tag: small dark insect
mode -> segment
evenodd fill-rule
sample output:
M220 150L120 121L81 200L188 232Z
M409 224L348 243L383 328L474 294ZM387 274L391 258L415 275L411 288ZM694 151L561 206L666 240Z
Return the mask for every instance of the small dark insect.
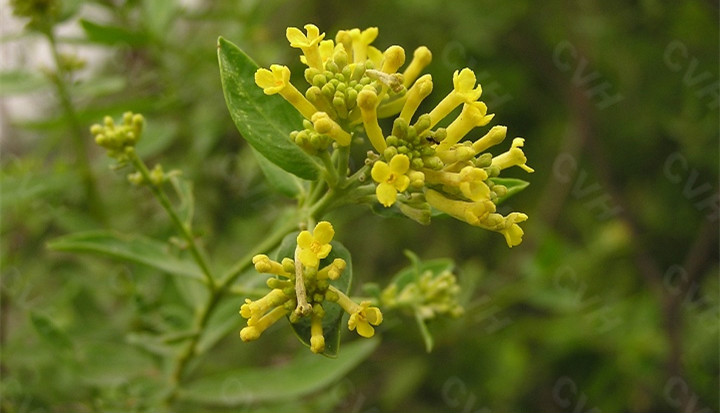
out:
M440 142L436 140L435 139L433 136L428 136L427 135L426 140L430 143L440 144Z

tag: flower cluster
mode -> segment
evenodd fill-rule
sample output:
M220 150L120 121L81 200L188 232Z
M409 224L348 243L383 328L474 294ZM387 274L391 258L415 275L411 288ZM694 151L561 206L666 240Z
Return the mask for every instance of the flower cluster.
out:
M371 45L379 33L377 28L340 30L334 40L326 39L316 26L307 24L304 32L297 28L288 28L286 34L291 46L302 50L301 61L308 66L303 76L310 86L303 93L290 83L290 71L286 66L272 65L269 70L262 68L255 73L255 82L268 94L280 94L304 116L303 130L293 131L290 138L308 153L320 154L333 144L342 147L350 145L357 133L362 131L378 154L369 158L372 163L371 175L376 185L376 198L385 208L397 204L402 213L421 222L429 221L431 207L472 225L502 233L509 247L521 244L523 231L518 224L529 218L524 213L514 212L504 216L496 212L496 204L507 194L508 188L495 180L503 170L516 165L530 173L523 150L524 138L514 138L510 150L494 156L486 151L505 140L507 127L495 126L476 141L462 141L473 129L487 125L494 115L488 114L486 105L479 100L482 90L473 71L467 67L453 74L453 89L429 113L417 114L417 109L433 90L433 80L429 74L419 76L432 59L431 52L425 47L416 48L412 59L403 72L397 71L405 64L406 56L403 47L392 45L383 52ZM390 134L385 134L377 119L395 116ZM461 112L445 126L438 126L459 108Z
M126 112L123 116L121 125L116 125L112 118L108 116L104 117L103 124L96 124L91 127L90 130L95 139L96 143L104 148L108 150L108 156L112 157L122 164L128 160L128 156L134 149L141 136L144 124L144 119L142 115Z
M320 221L311 234L308 230L300 232L296 239L297 245L294 258L286 257L279 262L272 260L266 255L256 255L253 260L256 270L261 273L274 274L267 281L267 286L272 289L267 295L255 301L246 299L240 310L241 316L247 319L247 326L241 330L240 335L243 341L257 340L265 330L283 317L288 316L291 323L295 323L305 317L309 317L311 326L310 348L315 353L322 353L325 348L325 337L323 333L323 320L327 303L336 303L349 314L348 329L357 331L362 337L373 337L374 327L382 323L382 312L376 307L370 306L370 302L366 301L356 303L340 290L329 283L340 278L347 265L343 259L337 258L321 268L321 260L327 258L332 249L331 241L334 236L334 229L328 221Z
M444 271L437 275L428 269L420 275L417 279L401 286L394 282L384 289L380 295L380 302L389 309L407 309L417 313L424 320L432 319L439 315L447 315L458 318L465 311L458 301L458 296L460 289L455 276L451 271Z

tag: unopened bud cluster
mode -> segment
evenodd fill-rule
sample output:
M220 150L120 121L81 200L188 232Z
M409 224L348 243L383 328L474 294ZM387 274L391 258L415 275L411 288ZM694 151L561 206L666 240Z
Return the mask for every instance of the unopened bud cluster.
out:
M432 271L428 270L419 276L417 280L406 284L400 288L397 284L391 284L381 293L380 298L383 305L389 309L404 309L418 314L424 320L432 319L438 316L443 316L459 317L465 311L458 301L458 296L460 292L460 287L454 274L448 270L436 275Z
M123 115L121 124L116 124L111 117L107 116L104 119L102 124L95 124L90 129L96 143L107 150L107 154L122 164L128 161L128 156L133 152L135 147L141 136L144 125L144 119L142 115L127 112Z

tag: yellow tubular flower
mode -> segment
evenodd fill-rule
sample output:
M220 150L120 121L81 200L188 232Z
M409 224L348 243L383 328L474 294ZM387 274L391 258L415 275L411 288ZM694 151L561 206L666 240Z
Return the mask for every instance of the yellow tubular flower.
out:
M347 132L324 112L315 112L312 116L311 120L316 131L322 134L326 134L336 141L341 146L348 146L351 141L351 135Z
M376 93L372 90L368 89L364 89L358 93L357 104L361 111L361 116L366 133L372 145L378 153L382 154L387 147L387 145L382 130L378 124L377 111L378 98Z
M244 342L257 340L264 331L287 314L288 310L282 307L277 307L251 325L250 320L248 322L248 326L244 328L240 332L240 337Z
M488 177L485 170L471 166L466 166L458 173L442 171L436 171L428 169L424 170L425 177L425 181L431 184L440 184L458 188L465 197L473 201L477 201L488 200L490 195L489 187L483 182Z
M514 138L512 144L511 149L504 153L493 158L492 165L502 170L514 166L518 166L530 173L534 172L534 170L526 165L527 159L521 148L524 144L524 138Z
M506 135L507 127L503 126L493 126L490 131L481 138L474 142L472 146L475 154L481 153L491 147L500 143L504 140Z
M456 145L445 151L440 152L436 152L436 155L442 160L445 165L450 165L457 162L464 162L469 160L473 158L476 154L472 146L468 145L461 145Z
M247 319L258 319L264 315L269 310L283 303L289 299L283 292L281 289L273 289L263 297L255 301L248 299L245 300L245 304L242 305L240 311L241 316Z
M447 151L453 145L458 142L471 130L476 127L480 127L486 125L495 115L486 115L487 111L486 105L483 102L475 101L471 103L464 103L461 114L446 128L446 138L440 143L436 149L438 152Z
M397 192L402 192L406 190L410 183L410 179L406 174L408 171L410 164L409 158L405 154L394 155L389 164L382 161L375 162L371 171L371 175L374 181L378 183L376 190L378 201L386 207L390 207L395 203L397 196Z
M424 46L421 46L416 49L413 54L413 59L403 73L404 77L404 84L408 89L418 77L424 68L429 65L432 59L432 54L428 48Z
M454 89L430 112L431 120L431 127L435 125L449 114L454 109L462 103L470 103L475 101L482 95L482 89L479 84L475 89L476 77L473 71L468 68L466 68L459 72L457 70L453 75L453 81Z
M255 74L255 81L258 86L262 88L265 94L270 95L278 93L297 109L305 118L310 119L317 110L290 82L290 71L286 66L278 65L271 65L270 70L262 68L258 69Z
M450 199L435 190L428 189L425 193L425 197L428 203L433 207L471 225L479 226L482 220L490 213L495 211L495 205L489 200L483 200L476 202L468 202Z
M292 48L300 48L305 56L307 65L312 68L322 71L324 69L318 45L325 35L324 33L320 34L319 29L314 25L308 24L303 27L306 29L307 35L303 34L300 30L294 27L287 28L286 32L286 36Z
M336 50L335 42L332 40L324 40L320 42L318 47L321 60L323 64L329 59L332 58ZM344 47L340 43L337 47Z
M499 232L505 237L506 242L510 248L519 245L522 241L522 237L524 233L522 229L518 224L527 220L528 216L522 213L514 212L505 217L499 214L490 214L485 221L480 223L478 226L494 231Z
M418 79L407 92L405 102L399 117L405 120L409 124L417 109L423 100L431 93L433 88L432 77L430 74L426 74Z
M336 258L331 264L318 271L317 276L317 280L327 279L334 280L338 279L345 269L347 264L344 260L340 258Z
M390 74L394 73L404 64L405 60L405 52L403 48L399 46L395 45L390 47L384 52L383 57L384 57L381 70L382 72Z
M320 310L316 312L314 311L311 318L311 329L310 348L313 353L322 353L325 349L325 340L323 334L322 318L323 311L319 304L314 307L320 307Z
M363 62L367 59L369 46L376 38L378 34L378 27L371 27L361 32L359 29L353 29L349 31L350 36L352 40L353 62L356 63Z
M282 264L272 260L270 260L268 256L263 254L259 254L253 257L252 262L254 265L256 270L261 273L266 273L273 274L286 277L290 277L291 274L284 270Z
M371 306L369 301L363 301L359 305L354 302L341 291L331 285L328 289L337 295L337 302L350 316L348 323L349 331L357 330L358 334L368 339L374 335L374 329L371 325L377 326L381 324L383 320L382 314L379 308Z
M312 234L306 230L301 232L297 238L297 244L300 249L299 259L304 266L309 267L317 268L319 264L320 259L326 258L332 249L330 242L334 236L334 230L331 224L326 221L321 221L315 227Z

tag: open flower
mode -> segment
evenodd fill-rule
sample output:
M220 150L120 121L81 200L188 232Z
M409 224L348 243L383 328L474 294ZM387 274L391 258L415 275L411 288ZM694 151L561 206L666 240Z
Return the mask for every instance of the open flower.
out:
M453 81L454 89L430 112L431 120L431 127L435 125L444 118L458 106L463 103L471 103L477 100L482 95L482 89L480 85L475 88L476 76L470 68L466 68L461 71L456 71L453 76Z
M320 260L328 256L332 248L330 242L334 236L334 230L331 224L326 221L321 221L315 227L312 234L306 230L301 232L297 238L297 245L300 250L298 258L304 266L317 268Z
M256 71L254 78L257 85L262 88L266 95L280 94L284 98L298 110L305 118L310 119L317 110L290 82L290 70L286 66L272 64L270 70L261 68Z
M348 327L351 331L356 330L360 336L367 338L374 336L374 329L372 325L377 326L382 323L383 317L379 308L375 307L371 307L369 301L363 301L355 308L348 321Z
M306 29L307 35L303 34L298 28L292 27L288 27L286 31L286 36L292 48L300 48L305 56L307 65L318 70L323 70L322 60L318 45L323 39L326 34L320 34L319 30L314 24L308 24L303 27Z
M405 174L408 172L410 164L409 158L405 154L400 154L393 157L388 164L382 161L377 161L373 166L371 173L372 177L378 184L375 192L380 203L387 207L392 206L396 200L397 192L401 192L406 190L410 183L410 178Z
M511 149L504 153L493 158L492 165L497 167L501 170L514 166L518 166L530 173L534 172L534 170L526 165L527 159L521 148L524 144L524 138L514 138L512 144Z

